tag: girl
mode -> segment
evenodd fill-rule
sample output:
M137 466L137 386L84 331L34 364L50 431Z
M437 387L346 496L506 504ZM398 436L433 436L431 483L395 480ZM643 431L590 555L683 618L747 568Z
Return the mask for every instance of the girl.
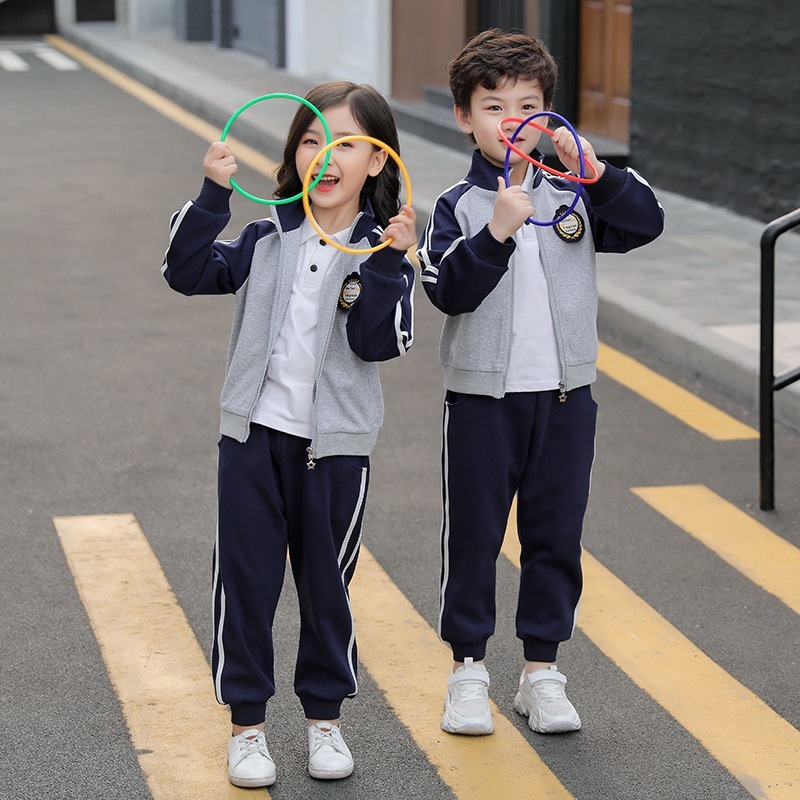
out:
M399 207L399 168L384 150L359 140L334 147L323 178L309 195L319 227L340 243L363 250L392 236L391 245L370 255L347 255L322 240L305 217L301 200L273 207L272 218L250 222L234 242L215 241L229 220L230 179L238 167L226 143L212 143L204 159L205 180L200 195L172 218L170 241L162 271L172 288L187 295L236 293L235 313L222 396L218 475L218 527L214 558L214 633L212 668L218 702L230 705L233 732L228 744L228 775L235 786L271 786L277 774L264 737L266 702L274 693L272 624L283 582L287 548L299 599L301 626L294 685L308 721L309 773L319 779L344 778L353 771L353 759L339 729L341 701L356 694L356 646L348 593L359 550L371 452L383 420L383 401L376 362L404 355L412 343L413 269L404 252L415 243L415 212L408 206ZM398 134L387 102L373 87L336 81L313 88L306 98L324 114L334 140L354 133L374 137L399 152ZM326 143L322 124L311 110L302 105L292 121L277 176L277 199L298 194L309 165Z

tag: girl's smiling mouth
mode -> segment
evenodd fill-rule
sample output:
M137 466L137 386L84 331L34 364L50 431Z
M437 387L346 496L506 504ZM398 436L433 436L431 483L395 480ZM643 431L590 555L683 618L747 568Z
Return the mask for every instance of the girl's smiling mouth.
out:
M324 175L315 188L315 191L322 192L327 192L333 190L339 182L339 178L334 176ZM316 178L315 174L314 178Z

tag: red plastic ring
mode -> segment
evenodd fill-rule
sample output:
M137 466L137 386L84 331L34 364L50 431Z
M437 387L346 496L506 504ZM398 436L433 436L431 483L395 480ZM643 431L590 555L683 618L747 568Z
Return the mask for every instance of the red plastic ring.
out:
M498 125L498 132L505 145L513 152L522 157L532 164L556 176L579 183L590 184L597 182L600 176L594 164L586 159L585 164L590 167L594 174L590 177L581 177L574 174L561 171L549 166L525 153L512 143L502 130L504 124L510 122L520 125L525 121L521 118L511 117L502 120ZM548 134L552 138L554 131L533 121L530 121L526 124Z

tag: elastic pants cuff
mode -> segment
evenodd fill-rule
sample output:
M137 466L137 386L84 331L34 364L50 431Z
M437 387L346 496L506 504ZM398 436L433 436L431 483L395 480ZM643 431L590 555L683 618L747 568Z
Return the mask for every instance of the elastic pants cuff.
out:
M451 647L453 655L453 660L457 662L463 662L467 657L471 657L475 661L481 661L485 659L487 644L486 640L481 642L465 643L449 643Z
M259 725L265 721L266 711L266 703L242 703L230 706L232 724L245 727Z
M524 655L526 661L537 661L547 663L555 662L558 649L560 642L549 642L533 639L528 639L523 641Z
M307 719L334 720L340 718L342 701L333 701L310 697L299 697L300 701Z

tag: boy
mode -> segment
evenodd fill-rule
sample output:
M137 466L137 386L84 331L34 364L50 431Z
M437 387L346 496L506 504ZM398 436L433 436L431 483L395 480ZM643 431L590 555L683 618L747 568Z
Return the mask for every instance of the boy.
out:
M495 624L495 569L513 499L517 495L517 524L521 547L521 572L516 627L526 661L513 705L535 732L550 733L578 730L582 721L563 690L566 680L555 664L558 645L571 637L582 588L581 537L594 454L596 407L590 390L597 358L595 252L625 252L654 240L663 230L663 210L647 183L631 169L621 170L599 160L589 142L580 138L584 154L601 178L584 188L575 210L558 225L542 227L524 224L527 218L556 220L574 200L575 184L542 171L512 152L509 188L502 177L506 148L497 131L501 120L551 110L558 76L555 61L541 42L525 35L492 29L472 38L448 67L457 124L477 145L467 177L438 197L419 246L423 285L432 303L447 315L439 346L445 377L442 463L443 507L439 634L452 648L454 664L448 683L442 728L451 733L481 735L494 731L488 704L489 676L482 662ZM555 153L567 169L578 172L579 160L573 135L563 126L553 133ZM538 131L526 125L514 143L541 162ZM508 123L503 133L510 138L518 123Z

